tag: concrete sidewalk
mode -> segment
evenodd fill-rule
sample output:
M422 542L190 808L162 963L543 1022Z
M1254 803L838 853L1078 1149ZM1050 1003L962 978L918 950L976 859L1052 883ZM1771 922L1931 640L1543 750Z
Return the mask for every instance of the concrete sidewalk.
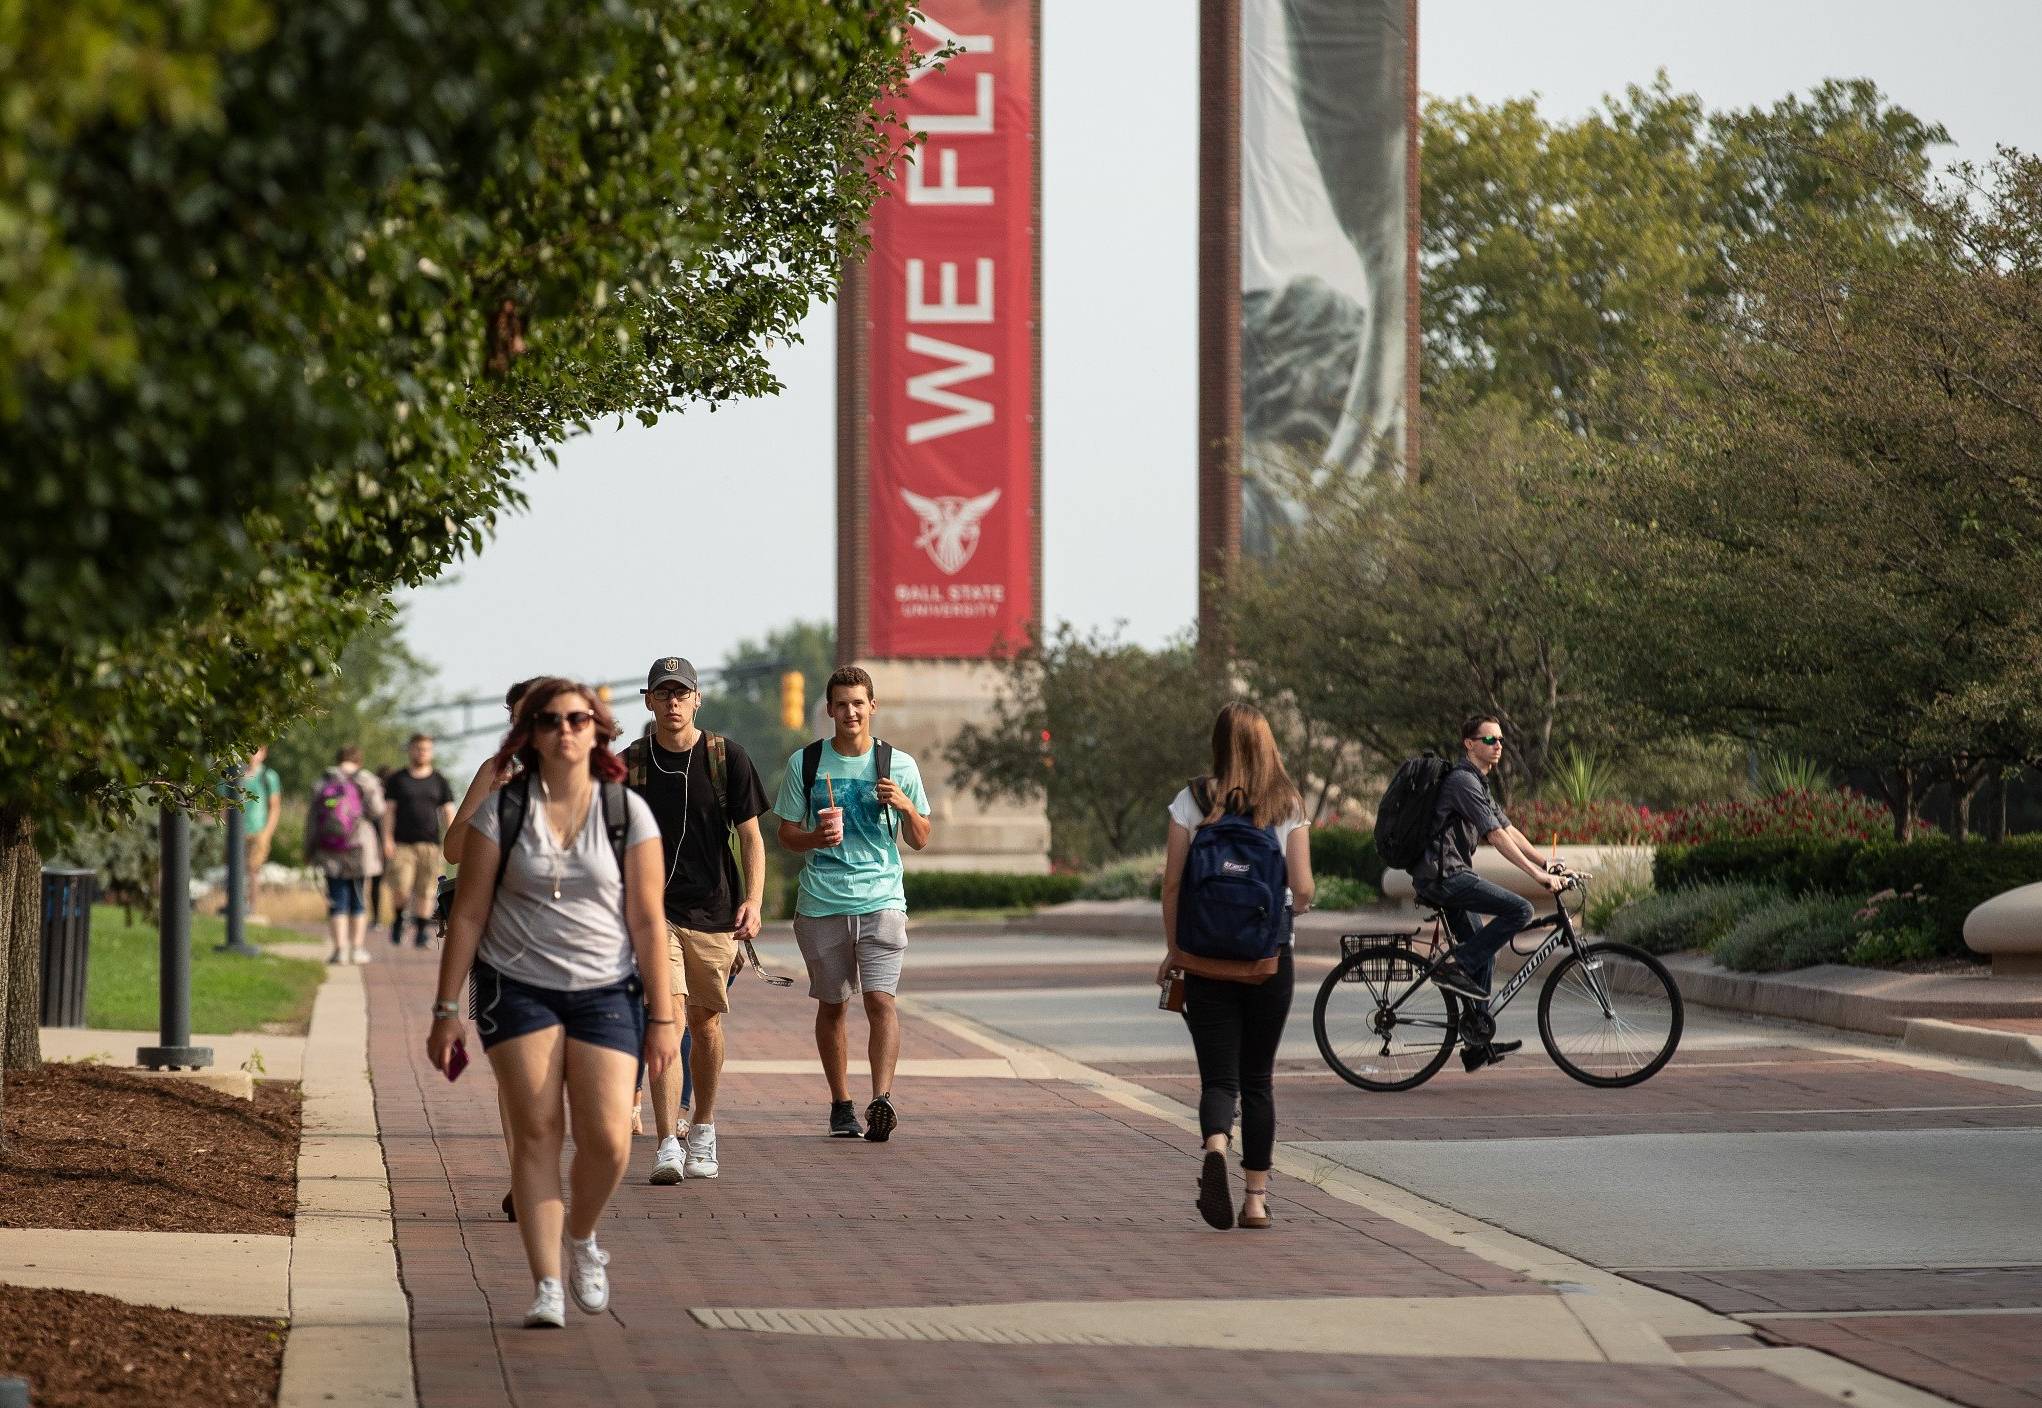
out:
M1585 1281L1579 1264L1420 1206L1375 1206L1394 1191L1304 1160L1274 1181L1274 1230L1214 1233L1192 1211L1196 1141L1174 1101L939 1014L905 1016L905 1057L942 1077L903 1073L895 1089L901 1129L885 1146L825 1138L826 1089L811 1063L811 1003L797 993L739 986L719 1128L723 1176L661 1189L646 1184L654 1143L644 1138L599 1234L612 1254L613 1308L554 1333L519 1327L531 1291L515 1229L501 1218L504 1158L486 1063L450 1086L422 1057L433 970L428 955L369 967L370 1053L422 1405L594 1402L667 1406L681 1393L723 1405L813 1403L1161 1403L1414 1404L1809 1405L1839 1400L1807 1384L1851 1386L1855 1403L1926 1402L1809 1351L1773 1351L1768 1368L1798 1362L1801 1382L1738 1361L1761 1350L1743 1326L1654 1291L1657 1323L1608 1276ZM1721 1362L1685 1364L1654 1323L1690 1329Z

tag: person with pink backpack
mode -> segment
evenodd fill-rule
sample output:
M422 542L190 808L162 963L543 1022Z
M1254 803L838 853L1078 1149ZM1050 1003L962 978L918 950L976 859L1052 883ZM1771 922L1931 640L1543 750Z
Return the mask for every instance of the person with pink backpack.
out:
M380 779L362 767L363 753L357 745L346 745L337 751L335 764L324 773L312 794L305 832L306 857L326 878L328 919L332 948L328 963L368 963L370 956L365 942L368 918L363 896L365 880L382 874L385 857L380 823L386 804Z

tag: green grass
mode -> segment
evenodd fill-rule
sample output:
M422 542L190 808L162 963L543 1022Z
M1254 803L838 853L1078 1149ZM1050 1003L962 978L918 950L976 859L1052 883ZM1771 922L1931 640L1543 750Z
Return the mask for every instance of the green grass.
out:
M224 919L216 916L192 916L192 1031L221 1034L283 1028L294 1033L306 1030L315 993L325 976L322 962L269 956L246 957L214 952L225 937ZM119 905L93 906L85 1022L90 1029L156 1030L159 1023L159 930L153 922L126 923ZM250 925L245 936L253 944L299 941L302 937L290 931Z

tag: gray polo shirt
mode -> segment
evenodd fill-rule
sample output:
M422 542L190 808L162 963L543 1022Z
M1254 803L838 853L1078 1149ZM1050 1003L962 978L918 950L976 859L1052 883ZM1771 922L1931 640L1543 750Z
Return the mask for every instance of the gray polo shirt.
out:
M512 979L555 991L585 990L621 982L635 973L635 957L624 915L622 879L606 833L600 787L578 836L564 850L555 843L534 781L532 798L482 937L477 957ZM651 841L656 865L660 832L651 810L639 795L625 790L628 813L627 849ZM474 832L498 844L498 801L493 796L470 819ZM557 877L560 900L553 899Z
M1454 766L1442 782L1433 817L1432 838L1413 875L1414 884L1436 881L1472 868L1473 855L1483 836L1511 825L1488 791L1484 775L1472 764L1465 761Z

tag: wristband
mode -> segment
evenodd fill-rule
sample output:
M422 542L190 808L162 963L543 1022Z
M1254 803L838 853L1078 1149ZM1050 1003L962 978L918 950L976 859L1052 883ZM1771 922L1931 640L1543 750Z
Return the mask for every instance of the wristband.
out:
M460 1012L458 1000L446 999L436 999L432 1006L432 1014L435 1020L450 1019L458 1019Z

